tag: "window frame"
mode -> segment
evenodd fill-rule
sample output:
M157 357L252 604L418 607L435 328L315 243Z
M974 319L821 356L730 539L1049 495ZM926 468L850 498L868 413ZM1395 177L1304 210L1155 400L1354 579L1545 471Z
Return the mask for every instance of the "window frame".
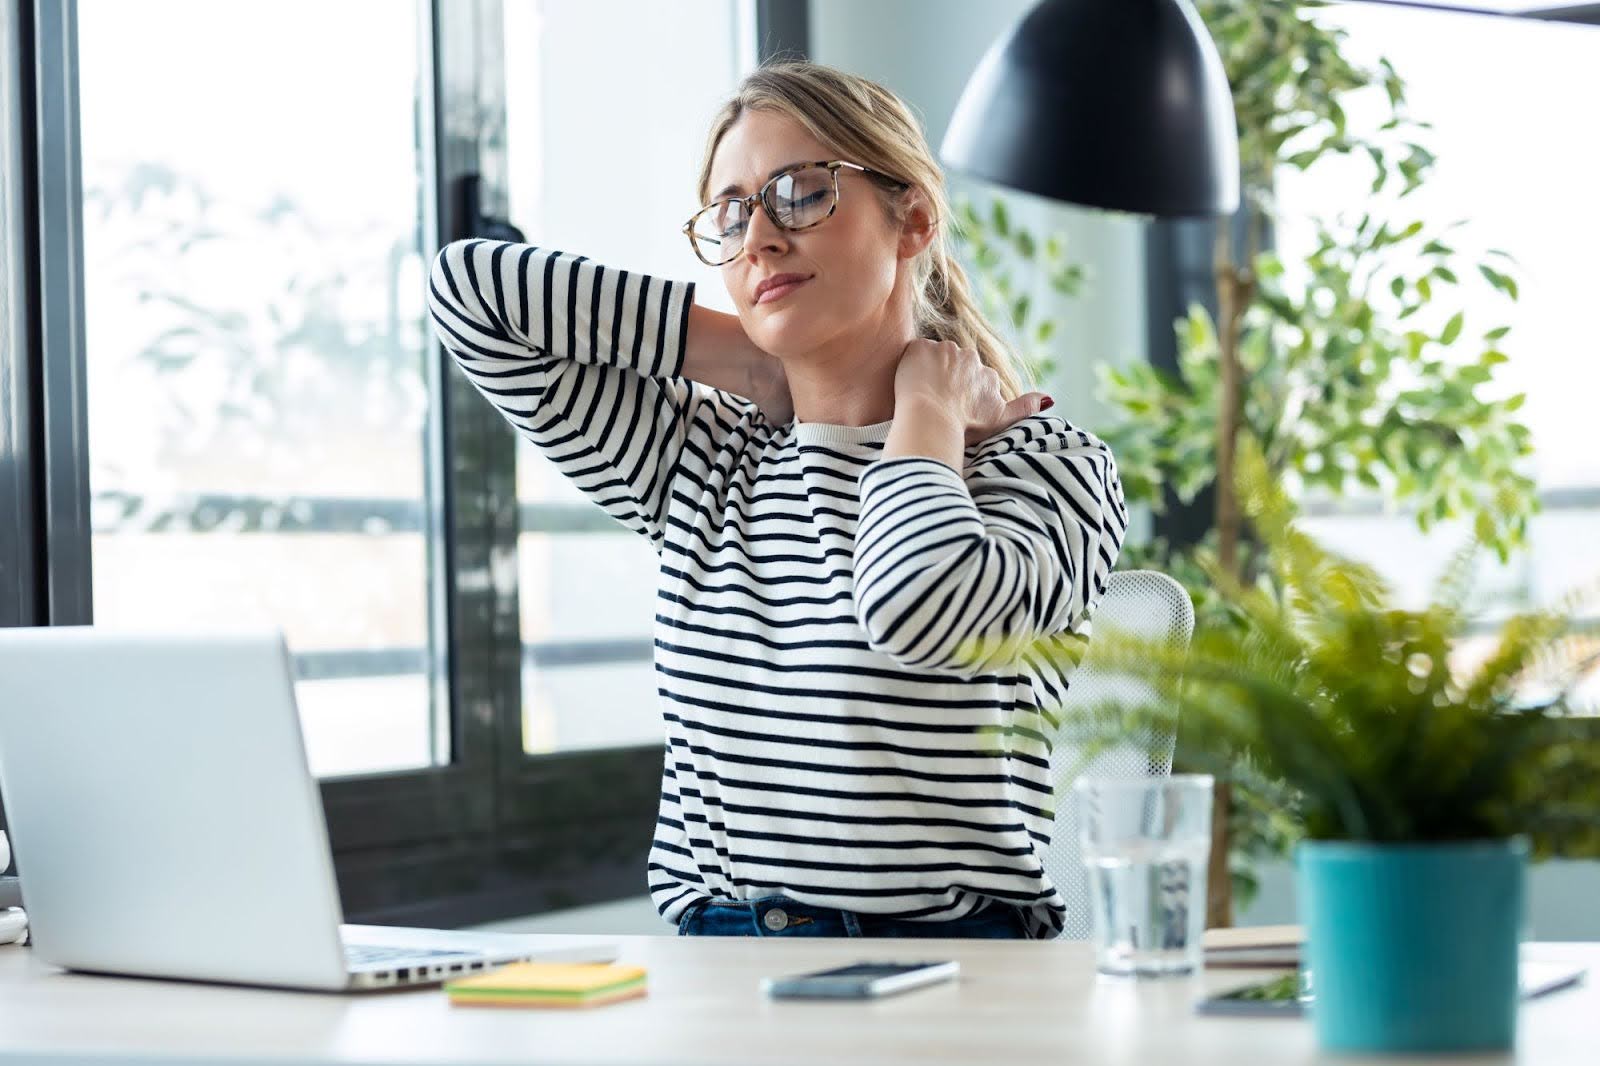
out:
M0 399L7 403L0 429L0 507L12 517L0 538L0 625L86 624L91 619L85 369L75 0L18 0L13 18L0 25L0 52L13 74L0 84L6 170L19 177L0 206L0 278L15 278L0 333Z
M15 177L0 185L0 369L0 626L77 625L89 622L90 577L83 328L75 0L16 0L11 16L0 21L0 73L0 102L0 171ZM15 877L0 879L0 902L15 903ZM0 831L5 827L5 809L0 802Z

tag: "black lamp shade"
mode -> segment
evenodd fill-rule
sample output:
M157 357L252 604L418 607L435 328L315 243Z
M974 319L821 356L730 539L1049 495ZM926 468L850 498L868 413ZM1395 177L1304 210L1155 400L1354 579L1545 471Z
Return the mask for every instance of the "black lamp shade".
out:
M940 150L947 166L995 183L1058 200L1123 211L1173 217L1230 214L1239 203L1238 139L1231 95L1219 54L1188 0L1044 0L1023 17L983 58L960 98Z

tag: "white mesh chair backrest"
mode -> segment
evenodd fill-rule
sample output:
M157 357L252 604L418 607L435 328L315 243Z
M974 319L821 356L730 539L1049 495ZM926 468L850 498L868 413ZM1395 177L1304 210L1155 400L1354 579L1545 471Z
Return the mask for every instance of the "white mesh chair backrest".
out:
M1086 655L1071 675L1068 691L1059 712L1064 723L1075 711L1109 699L1128 704L1155 698L1153 687L1146 681L1111 671L1098 664L1093 633L1118 630L1140 639L1166 641L1176 648L1187 647L1195 624L1191 599L1182 585L1167 575L1152 571L1124 571L1111 574L1107 591L1091 617L1091 634ZM1087 939L1091 934L1087 876L1081 857L1076 799L1067 775L1077 764L1080 752L1066 740L1058 738L1052 760L1056 781L1056 814L1051 840L1043 855L1046 874L1060 891L1068 907L1062 939ZM1157 748L1157 757L1133 745L1104 751L1081 772L1087 775L1132 776L1144 774L1163 776L1170 774L1173 738L1169 734Z

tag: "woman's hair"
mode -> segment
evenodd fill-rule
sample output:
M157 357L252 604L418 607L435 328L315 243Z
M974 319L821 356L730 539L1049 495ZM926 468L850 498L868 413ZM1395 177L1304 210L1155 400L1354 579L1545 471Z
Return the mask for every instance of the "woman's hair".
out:
M714 156L723 137L746 110L777 112L791 117L839 157L888 175L920 190L934 216L935 237L913 262L914 321L919 335L932 340L949 340L977 351L983 363L998 373L1003 399L1010 401L1025 391L1023 375L1027 372L980 310L962 267L951 253L948 222L950 214L944 176L913 113L897 95L873 81L807 60L768 61L746 77L712 122L697 186L700 202L706 202ZM909 205L902 189L873 182L895 225L902 223Z

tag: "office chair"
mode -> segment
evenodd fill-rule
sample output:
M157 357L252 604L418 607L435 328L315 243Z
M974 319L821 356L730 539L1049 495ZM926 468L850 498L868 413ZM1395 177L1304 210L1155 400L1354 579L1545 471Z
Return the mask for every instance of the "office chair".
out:
M1156 697L1150 682L1110 670L1098 662L1092 631L1122 631L1138 639L1163 640L1178 650L1187 646L1196 621L1190 597L1182 585L1167 575L1153 571L1113 572L1106 593L1092 616L1092 629L1087 652L1070 678L1069 690L1058 711L1064 724L1076 710L1107 700L1131 703ZM1055 821L1044 857L1045 871L1067 902L1068 911L1062 939L1089 939L1091 929L1087 875L1081 856L1076 798L1067 775L1079 760L1079 751L1067 740L1058 738L1051 762L1056 776ZM1170 773L1174 738L1171 734L1159 739L1154 754L1132 745L1115 747L1100 754L1081 772L1085 775L1130 776L1144 774L1163 777Z

